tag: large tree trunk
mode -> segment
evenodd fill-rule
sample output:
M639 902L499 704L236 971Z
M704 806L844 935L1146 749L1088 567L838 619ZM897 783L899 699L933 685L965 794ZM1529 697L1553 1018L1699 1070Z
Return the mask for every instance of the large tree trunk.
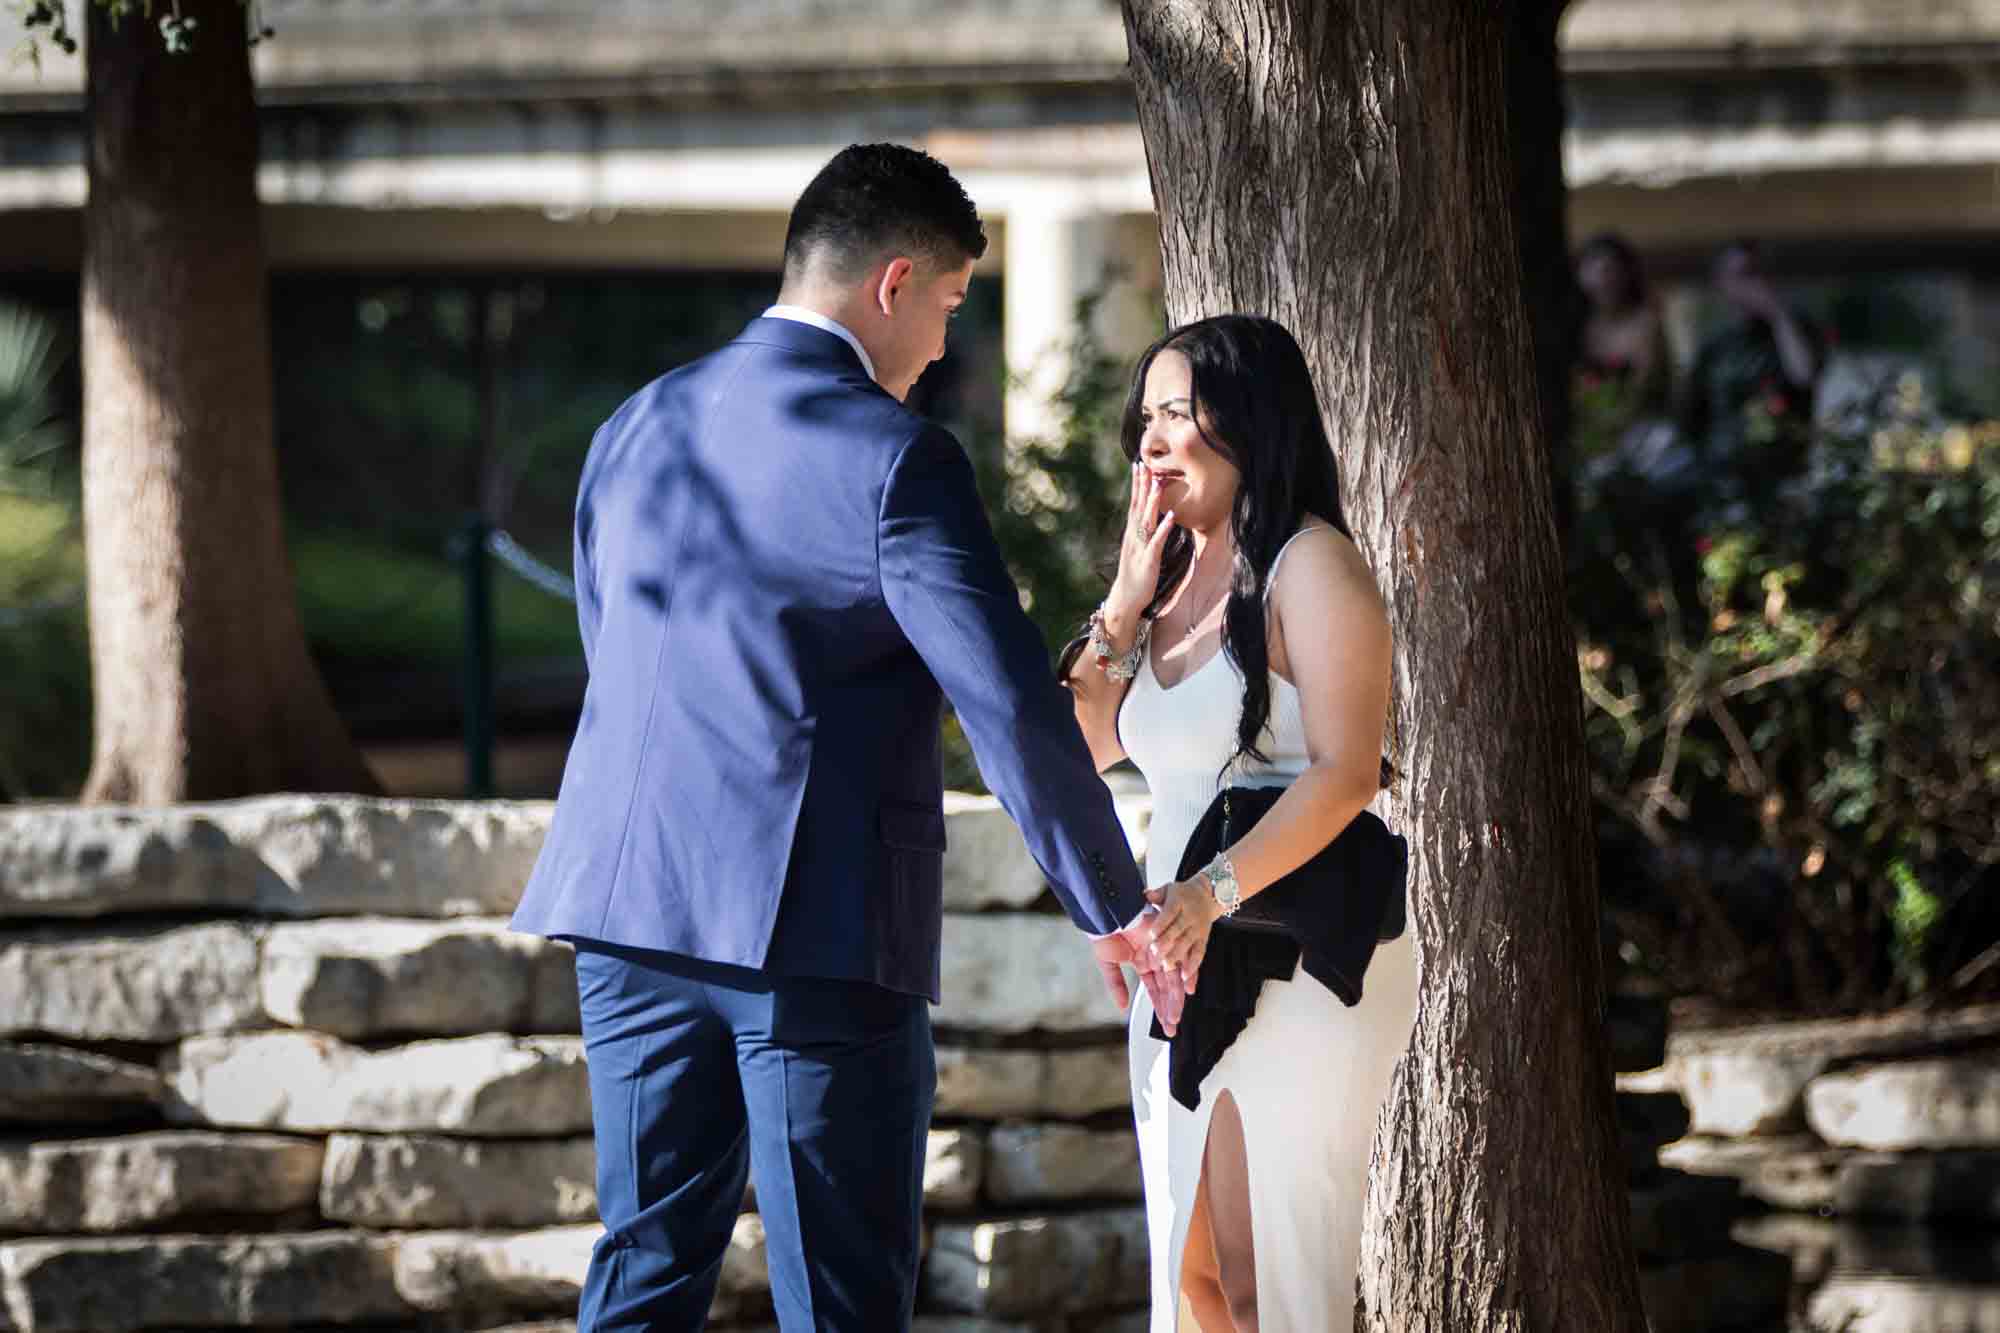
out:
M168 54L156 23L136 9L115 26L96 2L87 6L87 116L89 189L83 281L84 497L95 737L85 800L154 803L236 796L274 790L374 790L375 783L332 707L305 647L281 525L273 438L265 276L255 180L257 133L243 5L237 0L182 0L180 11L198 22L191 52Z
M1371 1330L1619 1333L1643 1330L1602 1008L1597 913L1577 671L1567 623L1516 239L1503 72L1506 8L1474 0L1124 0L1134 79L1163 241L1169 316L1176 322L1228 310L1270 314L1294 330L1311 360L1342 470L1348 515L1388 597L1397 646L1392 734L1401 783L1390 814L1412 841L1413 914L1423 985L1413 1043L1382 1125L1360 1287Z

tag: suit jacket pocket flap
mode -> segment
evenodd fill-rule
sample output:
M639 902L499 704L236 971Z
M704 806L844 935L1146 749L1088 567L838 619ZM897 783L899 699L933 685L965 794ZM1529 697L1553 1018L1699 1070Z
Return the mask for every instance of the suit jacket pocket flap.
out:
M907 850L942 853L946 850L946 831L942 809L914 804L887 802L881 807L879 819L879 834L882 841L889 846Z

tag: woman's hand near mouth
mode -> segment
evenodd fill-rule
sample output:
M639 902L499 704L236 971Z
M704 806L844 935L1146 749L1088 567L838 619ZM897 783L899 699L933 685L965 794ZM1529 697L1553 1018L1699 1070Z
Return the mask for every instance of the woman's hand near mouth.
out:
M1116 577L1103 605L1107 632L1121 650L1134 641L1141 615L1156 593L1163 551L1175 521L1174 511L1166 508L1163 492L1168 478L1135 461L1130 472L1132 489Z

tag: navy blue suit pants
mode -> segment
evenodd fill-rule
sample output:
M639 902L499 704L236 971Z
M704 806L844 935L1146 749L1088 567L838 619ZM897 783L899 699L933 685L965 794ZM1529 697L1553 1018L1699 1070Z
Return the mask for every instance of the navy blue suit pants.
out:
M577 940L577 972L597 1150L598 1204L606 1230L594 1251L579 1308L579 1333L695 1331L703 1328L748 1178L754 1178L778 1320L783 1333L892 1333L910 1328L919 1260L922 1176L937 1075L926 999L861 982L782 977L662 952Z

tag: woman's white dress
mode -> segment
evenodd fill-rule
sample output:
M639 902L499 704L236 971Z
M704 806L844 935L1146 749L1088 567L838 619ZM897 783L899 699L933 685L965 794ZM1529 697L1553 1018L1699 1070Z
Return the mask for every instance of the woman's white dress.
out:
M1168 1092L1168 1045L1150 1036L1154 1010L1141 987L1131 1007L1128 1050L1151 1245L1151 1333L1178 1333L1181 1264L1212 1112L1223 1091L1232 1094L1241 1115L1247 1156L1261 1333L1346 1333L1352 1327L1358 1257L1376 1118L1413 1026L1417 988L1411 929L1378 947L1364 977L1362 1001L1351 1009L1307 974L1263 984L1254 1016L1201 1084L1200 1108L1189 1111ZM1149 887L1171 884L1192 829L1219 789L1221 769L1234 751L1243 679L1221 651L1169 690L1159 684L1147 659L1128 689L1118 720L1121 744L1149 783L1153 805L1146 870ZM1229 772L1230 785L1287 785L1309 766L1297 690L1273 673L1266 764L1242 763Z

